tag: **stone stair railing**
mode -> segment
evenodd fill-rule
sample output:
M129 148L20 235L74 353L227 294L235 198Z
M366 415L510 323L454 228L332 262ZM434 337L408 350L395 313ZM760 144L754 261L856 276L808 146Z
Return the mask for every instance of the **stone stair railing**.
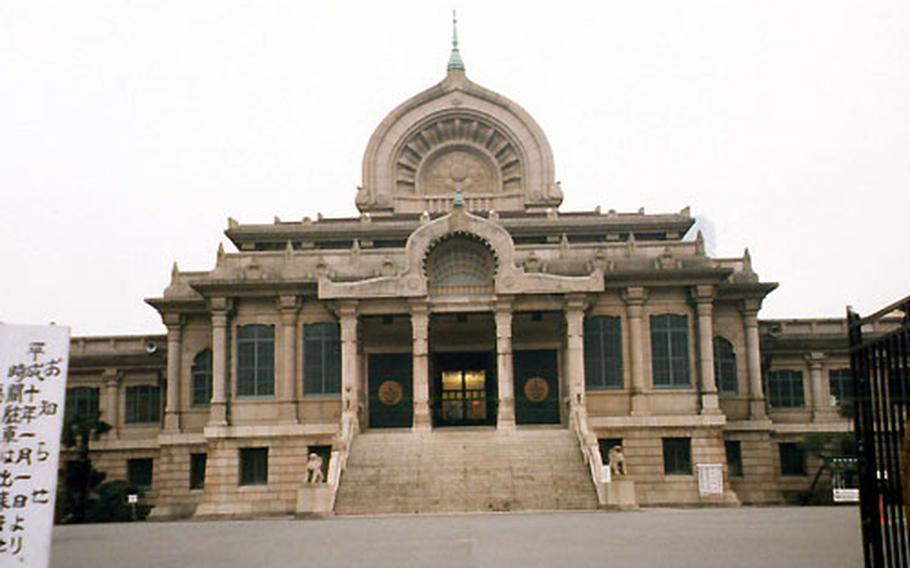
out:
M608 502L606 487L602 480L603 461L597 439L590 430L587 424L586 412L583 406L572 404L570 408L570 427L576 435L584 461L588 467L591 478L596 490L599 506L607 506Z
M300 516L317 515L328 515L333 513L342 474L346 467L353 440L359 429L358 416L353 412L344 412L342 415L340 432L332 448L325 483L308 483L304 482L298 490L297 509L296 514Z

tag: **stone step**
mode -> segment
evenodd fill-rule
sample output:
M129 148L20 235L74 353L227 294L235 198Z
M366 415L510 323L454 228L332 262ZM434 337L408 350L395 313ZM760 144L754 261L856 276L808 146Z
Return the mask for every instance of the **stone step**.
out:
M578 509L596 509L596 495L573 433L561 428L529 428L507 433L485 428L465 430L435 430L430 433L392 432L368 432L355 437L336 501L336 514L430 513L435 512Z

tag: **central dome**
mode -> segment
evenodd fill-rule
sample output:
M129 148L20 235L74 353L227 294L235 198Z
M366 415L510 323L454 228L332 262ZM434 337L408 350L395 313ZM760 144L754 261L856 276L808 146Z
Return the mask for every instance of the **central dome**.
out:
M460 58L455 66L450 63L445 80L402 103L382 121L371 137L363 158L363 183L357 193L356 204L360 211L375 214L442 212L451 210L453 193L460 188L465 192L465 208L474 211L526 211L558 207L562 200L561 190L555 182L552 153L543 131L525 110L505 97L479 86L467 79Z

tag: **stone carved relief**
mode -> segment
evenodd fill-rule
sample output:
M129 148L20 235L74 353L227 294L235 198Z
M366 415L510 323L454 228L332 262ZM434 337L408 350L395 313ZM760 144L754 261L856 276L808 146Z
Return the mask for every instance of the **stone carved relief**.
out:
M460 183L466 194L489 194L521 190L522 176L521 159L509 135L500 128L480 118L473 116L445 116L423 125L408 137L401 146L395 161L395 177L398 193L434 195L451 195Z
M455 148L428 159L426 164L421 167L423 173L418 188L418 192L430 195L453 195L456 189L461 188L466 194L491 194L500 191L497 172L490 160L476 152L464 149Z

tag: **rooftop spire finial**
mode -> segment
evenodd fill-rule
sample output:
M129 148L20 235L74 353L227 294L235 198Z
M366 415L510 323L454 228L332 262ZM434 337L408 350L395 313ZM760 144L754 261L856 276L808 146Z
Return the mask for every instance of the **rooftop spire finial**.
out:
M459 71L464 71L465 69L464 63L461 57L458 46L457 25L457 18L456 11L453 9L453 28L452 49L447 67L448 71L458 70Z

